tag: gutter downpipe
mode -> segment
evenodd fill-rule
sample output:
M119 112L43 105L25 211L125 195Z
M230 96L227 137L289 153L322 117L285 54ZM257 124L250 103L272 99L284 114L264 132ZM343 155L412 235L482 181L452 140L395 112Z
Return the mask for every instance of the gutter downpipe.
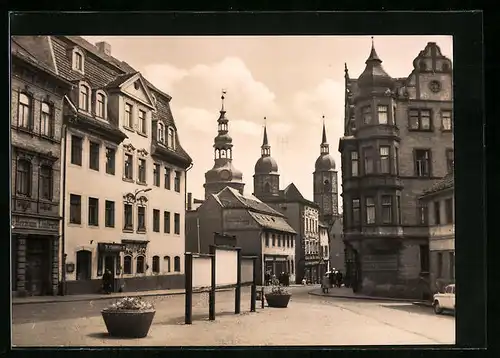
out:
M185 195L185 208L184 212L185 216L184 215L185 224L184 222L185 227L184 234L185 238L184 241L186 245L186 220L187 204L187 174L189 170L193 167L193 163L191 162L185 171L185 183L184 187Z
M61 274L61 296L65 296L66 292L66 264L65 241L65 235L66 213L66 189L67 165L66 161L67 153L67 124L63 124L63 136L64 140L63 161L62 192L63 193L62 202L62 217L61 240L61 267L62 265Z

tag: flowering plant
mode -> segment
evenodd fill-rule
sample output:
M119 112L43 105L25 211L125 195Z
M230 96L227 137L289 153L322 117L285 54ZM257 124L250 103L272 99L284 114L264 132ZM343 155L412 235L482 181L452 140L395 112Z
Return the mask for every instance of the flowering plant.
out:
M283 286L276 277L273 277L271 280L271 285L272 285L270 294L275 295L288 295L289 293L286 287Z
M118 300L107 308L105 310L109 311L132 310L147 310L154 309L154 306L149 302L145 301L140 297L125 297L119 300Z

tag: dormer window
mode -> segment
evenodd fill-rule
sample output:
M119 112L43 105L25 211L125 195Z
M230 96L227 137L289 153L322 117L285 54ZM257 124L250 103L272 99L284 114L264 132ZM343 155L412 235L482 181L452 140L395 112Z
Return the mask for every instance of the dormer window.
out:
M169 149L175 150L175 133L173 128L169 127L168 130L168 138L167 145Z
M78 48L74 48L73 51L72 56L73 70L77 71L83 74L84 72L84 55L82 51Z
M157 138L158 142L163 143L164 145L165 141L165 127L163 123L162 122L158 122L158 133Z
M90 87L84 84L80 84L79 89L79 108L84 111L88 112L90 107Z
M96 106L95 110L96 114L97 117L105 119L107 116L106 117L107 110L106 112L107 102L107 98L104 92L102 91L97 91L96 96Z

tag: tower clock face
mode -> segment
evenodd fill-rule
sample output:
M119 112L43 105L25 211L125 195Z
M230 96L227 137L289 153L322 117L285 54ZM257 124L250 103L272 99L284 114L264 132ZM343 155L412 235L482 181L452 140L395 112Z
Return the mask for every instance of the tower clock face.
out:
M220 175L222 180L230 180L231 178L231 174L229 170L223 170Z

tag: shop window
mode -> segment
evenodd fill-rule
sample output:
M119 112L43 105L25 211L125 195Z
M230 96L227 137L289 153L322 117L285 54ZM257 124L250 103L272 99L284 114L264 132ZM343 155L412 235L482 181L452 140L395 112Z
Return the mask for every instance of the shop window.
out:
M123 267L123 273L126 274L132 274L132 257L128 255L126 256L124 256Z
M76 280L91 280L91 270L92 264L91 266L92 253L87 250L79 250L76 255Z
M138 256L136 259L136 272L137 274L141 274L145 273L145 260L144 256Z
M174 259L174 270L175 272L179 272L181 271L181 267L180 258L179 256L175 256Z

